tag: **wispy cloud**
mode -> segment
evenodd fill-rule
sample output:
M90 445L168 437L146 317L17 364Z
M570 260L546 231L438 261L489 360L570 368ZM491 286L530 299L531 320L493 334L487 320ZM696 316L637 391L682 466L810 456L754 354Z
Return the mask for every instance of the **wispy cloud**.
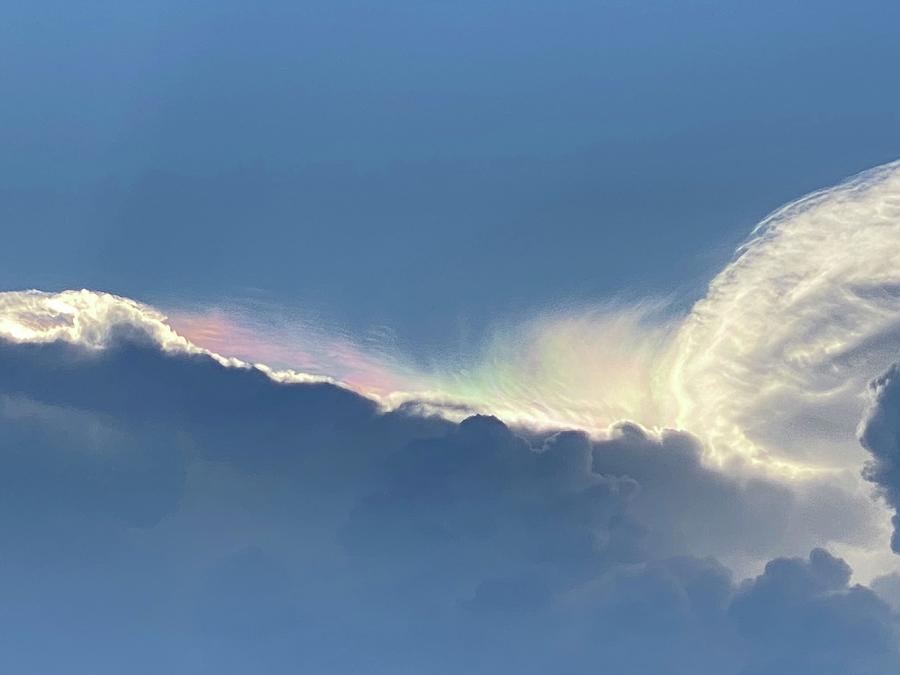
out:
M273 327L265 318L225 309L171 316L173 325L192 341L218 353L331 376L391 405L416 399L451 414L458 409L488 411L516 423L542 427L576 427L599 435L619 419L633 420L649 428L678 427L701 434L719 460L736 456L787 468L852 466L862 459L853 439L867 381L885 369L896 357L893 337L900 327L900 164L893 163L864 173L839 186L816 192L779 209L759 224L732 261L711 283L708 292L685 317L673 317L662 302L546 311L517 324L495 327L475 354L442 355L426 368L389 349L361 345L349 336L338 337L298 322Z

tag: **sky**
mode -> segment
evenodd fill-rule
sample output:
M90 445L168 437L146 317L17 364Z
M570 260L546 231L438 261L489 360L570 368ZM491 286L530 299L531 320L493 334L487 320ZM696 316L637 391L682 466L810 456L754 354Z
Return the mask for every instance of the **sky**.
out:
M697 299L756 221L788 200L899 156L900 138L893 67L900 53L892 28L898 17L894 3L782 2L391 2L227 2L6 2L0 36L3 100L0 117L2 213L8 245L0 280L5 288L96 288L169 306L182 302L265 301L357 332L390 330L410 352L468 349L490 324L561 302L590 302L615 296L675 295L686 306Z
M889 2L391 2L160 2L0 3L0 420L0 635L0 668L9 672L154 673L491 674L878 675L900 671L900 118L898 7Z

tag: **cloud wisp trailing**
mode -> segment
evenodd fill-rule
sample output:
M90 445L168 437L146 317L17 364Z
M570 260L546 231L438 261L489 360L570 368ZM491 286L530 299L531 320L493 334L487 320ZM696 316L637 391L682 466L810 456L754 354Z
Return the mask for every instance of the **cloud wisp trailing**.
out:
M217 353L333 377L364 394L377 396L388 408L414 401L453 417L473 411L493 413L512 423L539 428L578 428L602 437L613 423L626 418L649 428L682 428L703 436L712 460L742 459L790 473L806 469L837 469L857 466L863 457L853 435L865 402L866 383L894 361L900 328L900 163L892 163L863 173L838 186L816 192L780 208L759 224L728 266L711 281L708 292L684 317L673 317L660 302L544 312L527 321L495 328L477 353L444 357L423 368L389 348L362 348L350 338L335 339L302 323L273 326L251 312L221 310L200 314L175 314L171 321L180 334Z
M748 242L741 247L735 260L711 282L707 296L698 302L677 332L669 380L676 397L678 425L702 429L713 446L779 455L800 463L824 466L848 466L859 462L863 454L853 452L855 427L865 405L865 385L897 359L900 316L900 163L895 162L866 172L834 188L818 191L778 210L757 226Z
M863 409L865 385L894 361L900 316L900 162L869 170L838 186L816 192L779 209L759 224L728 266L711 281L708 292L685 317L673 317L660 302L543 312L528 321L494 328L477 353L436 358L427 366L412 362L390 346L366 343L308 322L274 319L234 305L198 311L163 312L130 300L85 291L48 294L33 292L0 294L0 335L19 341L67 340L97 348L113 326L138 325L168 351L209 352L227 364L256 363L279 379L335 381L376 399L388 409L413 403L457 420L472 412L492 413L511 423L539 429L577 428L602 437L613 423L627 418L650 429L679 428L698 434L706 441L709 459L722 461L735 458L785 471L855 467L863 458L854 441L855 425Z

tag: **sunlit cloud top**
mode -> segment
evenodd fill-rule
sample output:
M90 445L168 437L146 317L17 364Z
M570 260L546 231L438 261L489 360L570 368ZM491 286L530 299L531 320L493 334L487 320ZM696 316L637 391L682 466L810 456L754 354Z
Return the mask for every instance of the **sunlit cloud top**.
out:
M837 187L817 192L779 209L761 223L730 265L711 282L707 296L697 303L679 329L667 369L676 403L678 425L701 430L715 447L790 457L800 462L832 466L855 465L863 455L853 437L863 409L866 384L897 358L900 320L900 163L894 163L864 173Z

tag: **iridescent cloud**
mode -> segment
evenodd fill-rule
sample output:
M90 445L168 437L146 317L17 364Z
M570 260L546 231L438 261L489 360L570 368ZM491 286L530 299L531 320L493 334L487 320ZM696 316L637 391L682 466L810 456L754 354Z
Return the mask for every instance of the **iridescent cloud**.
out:
M443 355L426 368L386 345L364 341L303 321L232 305L165 314L140 303L106 294L78 291L49 294L34 291L0 294L0 335L18 341L67 340L101 348L115 323L137 325L170 351L206 351L230 366L257 364L278 379L321 379L335 381L380 401L387 408L412 403L457 419L474 410L496 414L511 423L540 428L575 427L602 437L613 423L627 418L651 430L666 427L687 429L705 441L712 462L737 460L785 471L855 468L863 456L853 437L864 405L865 383L896 359L900 322L900 162L868 171L839 186L812 194L784 207L765 219L687 315L674 318L662 302L543 312L518 324L494 328L475 354Z
M273 329L247 315L219 311L196 316L175 315L173 325L193 342L223 354L336 377L364 393L375 394L388 406L416 399L451 416L470 409L491 412L511 422L540 427L576 427L601 435L612 423L629 418L649 428L674 427L692 430L708 443L711 458L724 461L734 456L787 469L853 467L863 458L853 436L863 408L866 383L896 359L900 311L900 166L894 163L868 171L839 186L809 195L780 209L760 223L732 261L710 284L707 295L685 316L672 318L661 302L545 312L520 324L495 328L477 353L446 357L430 368L417 367L389 350L364 349L348 337L335 340L301 325Z

